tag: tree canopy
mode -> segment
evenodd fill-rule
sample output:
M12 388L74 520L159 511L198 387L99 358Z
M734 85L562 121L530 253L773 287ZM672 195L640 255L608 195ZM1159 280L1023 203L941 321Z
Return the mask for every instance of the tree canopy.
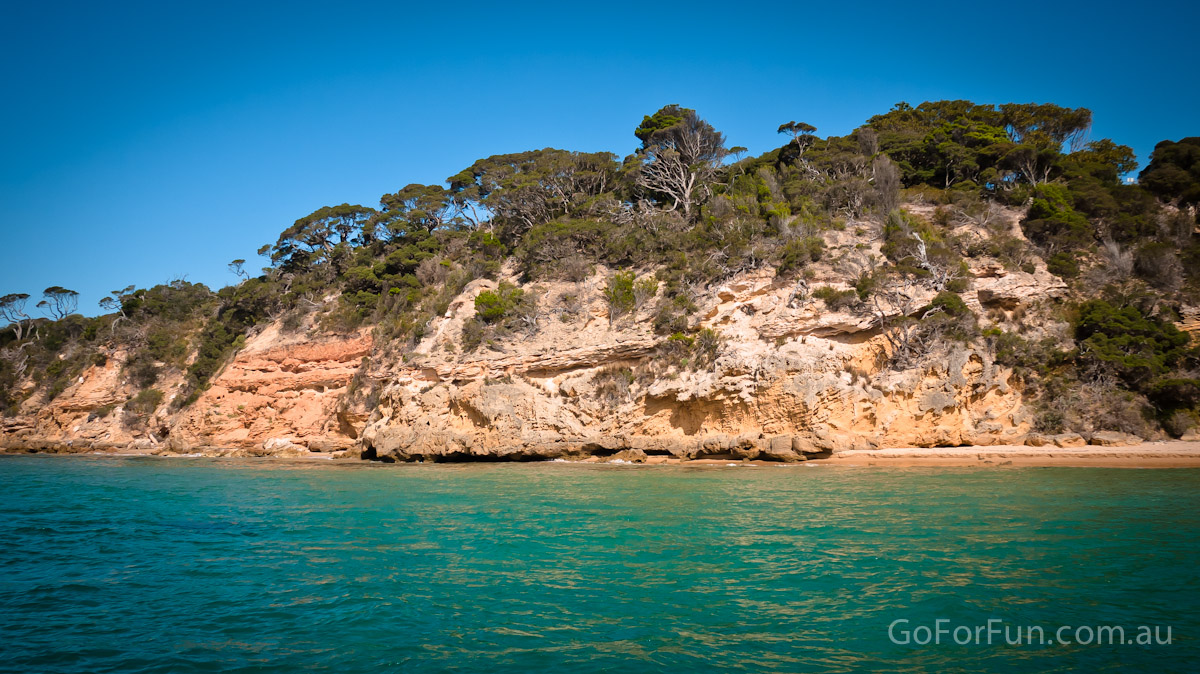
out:
M1140 183L1149 191L1162 198L1181 204L1200 205L1200 137L1188 137L1176 142L1165 140L1157 144L1151 155L1150 162L1139 176Z

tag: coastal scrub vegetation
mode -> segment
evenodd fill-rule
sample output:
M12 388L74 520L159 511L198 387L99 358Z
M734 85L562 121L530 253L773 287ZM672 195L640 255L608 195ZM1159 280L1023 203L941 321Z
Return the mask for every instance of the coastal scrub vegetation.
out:
M1091 111L1046 104L933 101L914 106L901 102L844 136L820 137L813 125L793 119L778 126L787 141L760 156L748 156L694 110L669 104L634 123L628 155L543 148L485 157L438 183L404 185L372 205L330 204L298 219L257 252L265 261L259 272L241 257L229 263L237 282L219 290L178 280L148 288L122 287L99 302L104 314L90 319L77 313L78 293L55 285L36 299L22 292L0 296L0 407L10 413L28 400L52 400L84 371L123 351L122 374L139 393L127 406L144 411L165 399L180 408L195 400L230 357L268 323L328 332L375 331L376 343L402 352L413 347L470 283L487 280L463 329L463 352L538 331L538 298L516 283L586 280L602 265L608 270L602 291L610 324L641 314L662 338L660 363L671 369L706 367L722 352L719 335L696 331L699 291L742 271L764 268L797 287L797 297L835 311L867 315L888 341L887 366L911 368L939 348L972 343L1015 372L1041 406L1038 426L1049 431L1072 426L1071 415L1102 400L1118 426L1159 426L1176 435L1191 427L1200 406L1200 361L1189 337L1174 326L1187 307L1200 305L1200 137L1159 142L1141 174L1132 149L1108 139L1091 139ZM971 287L973 264L987 257L1011 271L1047 270L1067 284L1067 296L1044 311L1071 331L1057 340L1013 309L973 310L963 296ZM635 375L621 371L606 374L605 396L619 400ZM840 281L807 289L815 264L836 269ZM830 240L855 236L858 244L832 258ZM1016 210L1021 214L1015 223L1001 215ZM559 313L566 322L578 308Z

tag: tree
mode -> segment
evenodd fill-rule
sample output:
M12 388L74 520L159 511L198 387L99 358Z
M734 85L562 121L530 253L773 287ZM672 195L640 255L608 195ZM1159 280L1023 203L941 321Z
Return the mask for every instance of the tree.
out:
M887 155L880 154L872 162L873 183L875 188L875 199L880 213L889 213L898 207L899 201L899 192L901 185L900 171Z
M815 133L816 127L804 122L791 121L779 126L777 132L781 134L786 133L793 135L793 142L797 145L801 147L801 155L804 149L811 145L816 139Z
M489 214L503 241L511 244L531 228L564 216L583 214L594 198L607 192L616 181L616 156L608 152L584 153L547 148L540 150L493 156L480 160L447 180L456 206L463 215L477 227L480 223L479 209Z
M115 332L115 327L120 321L129 319L126 310L126 305L131 303L130 301L133 297L135 286L131 284L122 289L111 291L110 295L99 300L98 305L105 311L117 311L120 315L114 319L110 326L110 332Z
M1040 134L1031 134L1025 137L1028 142L1013 147L1004 157L1003 166L1014 171L1029 184L1036 185L1050 182L1050 175L1060 154L1059 149L1060 145L1056 145Z
M1046 184L1038 187L1034 190L1032 203L1021 223L1022 230L1029 240L1045 249L1049 253L1086 247L1094 240L1094 232L1086 218L1073 208L1070 195L1066 188L1058 184Z
M79 293L59 286L52 286L43 291L44 299L36 305L55 320L61 320L76 311Z
M249 274L244 269L245 259L234 259L228 265L228 270L236 276L244 280L249 278Z
M1011 142L1004 131L1001 113L992 105L982 105L963 100L925 102L915 108L905 103L900 103L887 113L872 117L865 128L876 132L878 151L887 153L898 165L906 184L939 184L945 187L959 181L980 179L985 171L992 168Z
M374 209L358 205L343 204L338 206L323 207L300 219L281 233L277 242L271 249L271 259L273 263L297 267L304 267L311 263L327 262L333 260L335 248L347 244L364 243L364 226L375 213Z
M1080 305L1078 317L1075 321L1075 338L1078 344L1077 360L1086 370L1096 373L1112 372L1124 380L1131 388L1145 390L1153 378L1166 374L1174 367L1186 359L1195 357L1188 334L1179 330L1171 323L1156 316L1152 316L1133 306L1115 306L1104 300L1089 300Z
M1139 183L1148 190L1161 198L1175 202L1180 205L1200 206L1200 137L1188 137L1176 142L1165 140L1157 144L1151 155L1151 160L1147 167L1139 174Z
M635 184L653 197L671 201L670 212L682 207L684 218L691 221L694 206L704 200L702 194L715 177L718 168L728 153L724 146L724 136L699 117L694 110L668 105L651 116L646 116L634 135L643 141L636 157Z
M1072 154L1072 158L1076 159L1082 164L1086 164L1093 174L1111 183L1119 182L1120 176L1135 171L1138 167L1136 156L1132 148L1126 145L1118 145L1108 138L1088 143L1084 150Z
M1061 151L1065 143L1073 153L1083 148L1092 124L1092 112L1085 108L1067 108L1053 104L1018 104L1010 103L1000 105L1003 124L1012 143L1042 145L1042 139L1048 140L1054 145L1056 150Z
M18 342L23 338L25 328L31 317L24 312L25 305L30 296L23 293L13 293L0 297L0 317L7 321L13 326Z
M431 234L436 230L462 223L461 209L453 198L453 193L441 186L431 185L410 184L393 194L386 194L381 197L381 210L377 219L382 228L376 230L375 236L390 236L407 232L412 228L420 228Z

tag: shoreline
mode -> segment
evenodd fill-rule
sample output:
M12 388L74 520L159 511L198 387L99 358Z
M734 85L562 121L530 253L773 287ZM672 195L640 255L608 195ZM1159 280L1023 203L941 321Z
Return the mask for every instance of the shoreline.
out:
M619 466L744 466L767 467L837 466L850 467L1101 467L1124 468L1200 468L1200 441L1169 441L1120 446L1096 446L1070 447L1007 445L920 448L912 447L854 450L845 450L826 457L794 462L723 458L684 459L662 456L649 456L645 461L607 460L597 456L578 460L552 459L541 461L473 461L411 462L420 464L515 463L552 463ZM18 450L10 448L0 453L7 456L36 455L131 457L148 457L168 459L197 458L249 459L266 464L281 461L315 461L354 464L385 463L314 452L307 456L235 456L200 453L161 453L145 450L63 452Z
M858 466L883 466L906 467L914 466L1045 467L1087 467L1166 468L1200 467L1200 442L1180 441L1168 441L1123 446L1041 447L1008 445L924 448L896 448L865 450L848 450L813 462L825 465Z

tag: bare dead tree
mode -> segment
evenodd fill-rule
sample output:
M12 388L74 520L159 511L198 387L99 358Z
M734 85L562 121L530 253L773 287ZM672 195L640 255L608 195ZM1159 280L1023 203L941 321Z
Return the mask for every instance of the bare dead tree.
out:
M875 201L881 213L885 214L896 208L899 203L899 193L901 185L901 177L899 168L885 155L878 155L872 162L873 183L875 190Z
M909 236L916 242L914 257L919 267L929 272L929 281L932 288L939 292L944 290L951 281L961 277L961 266L947 264L930 258L925 242L918 232L912 231Z
M27 368L28 362L28 354L24 353L25 349L30 346L32 342L26 342L16 346L9 346L0 352L0 357L9 362L12 366L14 375L18 379L23 376Z
M680 153L672 148L663 148L648 153L649 161L642 166L637 175L636 184L644 190L664 194L673 200L669 211L682 207L684 217L690 219L692 210L698 199L696 191L703 178L712 176L712 172L703 169L695 170L685 162Z

